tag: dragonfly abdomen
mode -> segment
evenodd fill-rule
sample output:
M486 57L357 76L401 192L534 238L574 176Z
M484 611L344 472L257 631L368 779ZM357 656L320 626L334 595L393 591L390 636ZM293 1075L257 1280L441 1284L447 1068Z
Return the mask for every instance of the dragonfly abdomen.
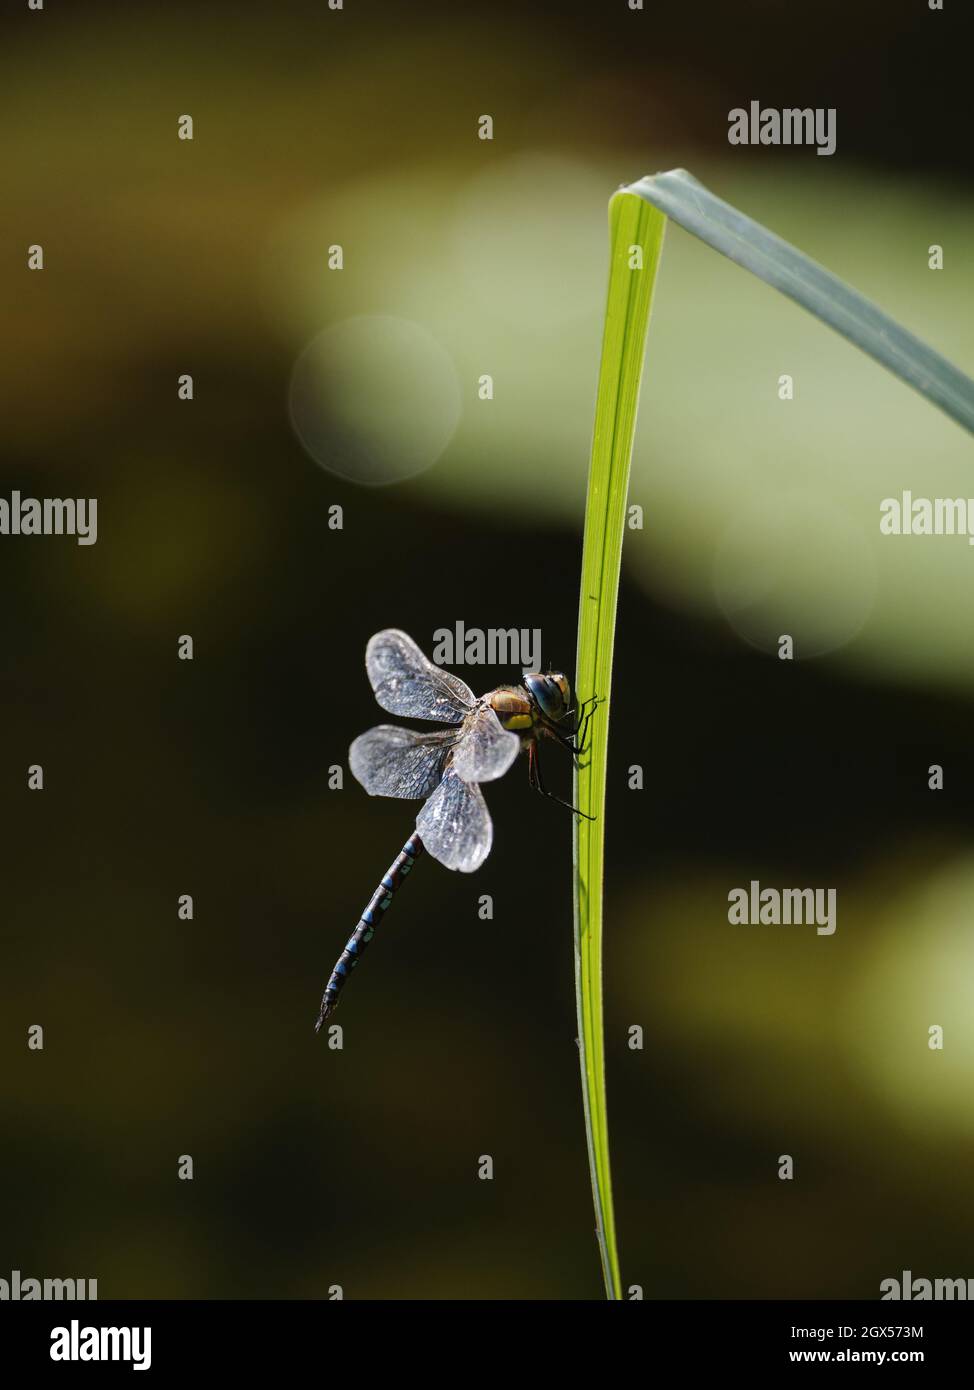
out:
M414 833L406 842L402 850L388 870L370 899L332 972L322 998L319 1015L315 1028L316 1033L337 1005L340 993L349 974L354 969L372 938L379 922L391 903L393 896L424 850L423 843L418 833Z

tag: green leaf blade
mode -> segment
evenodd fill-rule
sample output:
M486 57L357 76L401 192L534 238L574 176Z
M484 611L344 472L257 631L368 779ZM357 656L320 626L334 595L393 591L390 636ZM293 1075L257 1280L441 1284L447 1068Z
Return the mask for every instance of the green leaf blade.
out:
M575 776L575 805L595 820L576 819L574 833L575 975L581 1079L596 1228L607 1298L622 1298L612 1192L606 1106L602 985L602 912L608 724L616 612L631 458L649 315L666 218L634 194L622 190L610 200L610 269L586 509L579 613L576 700L598 696L601 702L592 720L590 748ZM642 269L630 269L630 247L642 250Z
M645 177L627 188L715 249L800 304L893 372L969 431L974 432L974 382L939 353L895 321L871 301L789 243L716 196L683 169Z

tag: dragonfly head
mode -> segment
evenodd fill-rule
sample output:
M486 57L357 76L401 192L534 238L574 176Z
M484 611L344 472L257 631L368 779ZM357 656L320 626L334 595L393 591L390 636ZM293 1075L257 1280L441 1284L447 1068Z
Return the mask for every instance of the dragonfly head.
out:
M558 672L524 672L523 683L529 694L536 703L547 720L556 724L560 723L571 713L571 686L566 676Z

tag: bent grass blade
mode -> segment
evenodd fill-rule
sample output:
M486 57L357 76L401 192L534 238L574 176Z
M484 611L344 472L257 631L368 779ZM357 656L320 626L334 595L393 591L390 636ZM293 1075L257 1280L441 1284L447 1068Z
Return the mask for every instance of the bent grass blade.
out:
M868 299L805 254L712 193L685 170L678 169L640 179L626 188L712 247L797 302L902 379L966 429L974 433L974 381L927 344L908 331Z
M603 879L608 721L617 600L631 456L648 321L667 217L789 297L865 351L969 431L974 432L974 381L859 293L809 257L710 192L686 171L679 169L644 178L620 190L610 201L610 271L586 509L580 600L576 692L579 703L597 694L603 702L594 716L588 764L575 771L575 804L593 820L576 820L574 835L574 946L580 1058L585 1123L599 1246L607 1297L622 1298L613 1205L606 1110L602 992ZM631 251L641 247L642 269L631 267Z
M598 1239L607 1298L622 1298L613 1206L606 1108L602 995L602 911L608 721L616 611L630 466L648 321L666 218L639 197L622 190L609 202L610 268L587 499L583 549L576 682L577 702L596 696L601 700L592 720L589 750L575 774L575 806L595 819L574 819L574 942L579 1051L587 1141ZM641 253L641 268L631 268L637 246Z

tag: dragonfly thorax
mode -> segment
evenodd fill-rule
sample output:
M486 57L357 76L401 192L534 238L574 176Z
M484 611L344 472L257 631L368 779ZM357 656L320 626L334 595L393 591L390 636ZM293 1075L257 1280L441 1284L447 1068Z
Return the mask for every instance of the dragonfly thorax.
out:
M560 673L525 672L523 685L501 687L491 693L487 698L503 727L508 730L525 734L535 731L542 731L545 725L560 724L570 713L570 688L567 678Z
M515 732L526 732L533 729L537 716L537 707L525 687L510 686L497 688L487 696L487 701L496 714L503 728Z

